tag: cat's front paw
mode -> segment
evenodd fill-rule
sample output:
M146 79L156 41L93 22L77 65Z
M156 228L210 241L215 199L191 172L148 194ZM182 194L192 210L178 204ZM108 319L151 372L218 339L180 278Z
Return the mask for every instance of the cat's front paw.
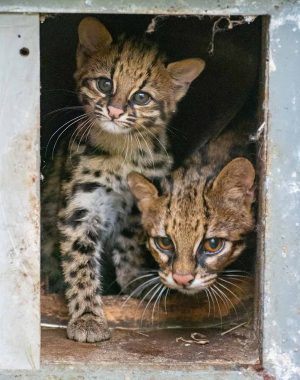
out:
M96 316L90 313L87 313L75 319L71 319L68 324L67 330L67 334L68 338L76 341L83 342L87 342L91 343L103 341L110 339L111 333L108 327L107 322L104 316L102 317Z

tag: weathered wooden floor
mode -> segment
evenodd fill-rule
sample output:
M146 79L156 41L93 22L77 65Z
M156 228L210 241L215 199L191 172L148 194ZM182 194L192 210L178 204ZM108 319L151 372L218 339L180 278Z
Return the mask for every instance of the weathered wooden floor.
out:
M252 291L253 283L243 284L242 292L235 291L238 297L243 299L243 303L238 306L238 300L233 298L229 302L213 306L208 303L204 298L178 297L169 297L165 306L164 300L153 309L154 304L149 304L145 312L146 302L142 303L137 299L131 299L126 302L126 296L110 296L104 297L105 310L113 335L110 341L95 344L77 343L66 338L67 309L63 299L56 295L42 295L42 365L66 364L73 365L98 365L109 363L140 365L147 364L169 366L191 366L195 368L210 365L230 366L235 365L244 366L253 365L258 362L258 344L251 325L251 318L253 306ZM206 336L202 339L207 344L200 344L192 340L190 335L197 332ZM220 313L223 319L221 324ZM244 321L248 323L241 326ZM50 327L56 325L61 327Z

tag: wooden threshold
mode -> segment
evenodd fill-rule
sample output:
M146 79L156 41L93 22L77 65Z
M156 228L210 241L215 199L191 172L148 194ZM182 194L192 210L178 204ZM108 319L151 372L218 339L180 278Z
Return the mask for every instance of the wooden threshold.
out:
M244 283L241 289L234 288L236 296L226 303L220 303L214 307L204 298L181 296L168 297L166 304L162 301L154 307L154 303L142 302L138 299L129 299L125 296L109 296L103 297L107 319L112 330L112 340L95 344L81 343L71 341L66 338L66 327L68 315L64 299L54 294L41 296L42 304L42 336L41 349L42 366L57 365L103 365L107 363L114 363L130 365L162 365L166 366L175 365L181 366L190 365L194 368L202 367L208 365L229 366L236 365L243 366L254 365L258 363L258 344L252 325L251 317L253 308L253 284L250 280L248 284ZM201 339L202 343L193 340L191 336ZM241 304L238 299L242 300Z
M243 326L223 336L219 329L195 329L187 328L150 330L146 329L137 330L123 329L112 329L112 340L95 344L73 342L67 339L65 329L42 329L42 339L41 354L42 366L59 365L85 366L90 365L97 366L107 363L111 363L131 365L161 365L168 366L172 365L185 366L189 364L194 368L208 365L232 367L236 365L243 366L250 366L258 363L257 343L253 331L248 327ZM204 334L208 344L186 343L181 339L191 340L191 335L196 332Z

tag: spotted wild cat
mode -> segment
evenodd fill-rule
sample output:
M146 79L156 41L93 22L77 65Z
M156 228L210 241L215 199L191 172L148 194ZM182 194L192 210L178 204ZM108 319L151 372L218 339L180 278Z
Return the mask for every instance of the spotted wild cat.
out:
M83 342L93 342L109 339L110 334L102 308L101 293L101 256L110 254L117 267L117 280L123 288L136 274L143 261L143 257L137 257L129 263L122 245L129 244L129 249L134 250L135 239L130 240L134 232L134 225L128 225L133 203L133 197L128 188L127 175L133 171L141 172L148 177L162 177L169 172L173 161L169 153L166 132L167 125L176 110L176 104L185 94L191 82L200 74L204 67L204 62L198 58L179 61L166 65L156 46L145 40L121 38L115 42L106 28L95 18L87 17L81 21L78 29L79 39L77 54L77 70L75 74L79 97L85 109L85 115L79 123L76 131L77 141L64 168L62 189L63 199L59 217L59 226L64 277L67 285L66 295L70 316L67 331L68 338Z
M185 294L193 294L203 291L214 302L215 298L227 297L227 301L233 295L221 274L227 266L234 262L241 254L245 248L247 236L254 228L254 217L253 212L255 171L251 162L246 158L248 135L237 128L225 132L192 155L183 165L165 178L160 190L141 174L133 173L128 175L129 186L135 197L142 216L142 222L148 238L148 247L159 266L158 274L148 275L147 279L152 288L147 295L151 298L165 293L171 288Z

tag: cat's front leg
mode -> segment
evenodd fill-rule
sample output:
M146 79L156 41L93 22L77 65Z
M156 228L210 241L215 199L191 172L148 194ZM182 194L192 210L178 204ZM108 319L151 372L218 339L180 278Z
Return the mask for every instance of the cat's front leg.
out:
M67 286L66 295L70 316L67 331L68 338L83 342L95 342L110 339L110 333L103 310L101 298L101 258L107 239L113 240L123 222L122 215L124 216L124 199L112 192L108 194L104 186L91 188L80 186L69 200L66 206L60 213L59 227L61 234L61 249L63 261L63 269L65 281Z

